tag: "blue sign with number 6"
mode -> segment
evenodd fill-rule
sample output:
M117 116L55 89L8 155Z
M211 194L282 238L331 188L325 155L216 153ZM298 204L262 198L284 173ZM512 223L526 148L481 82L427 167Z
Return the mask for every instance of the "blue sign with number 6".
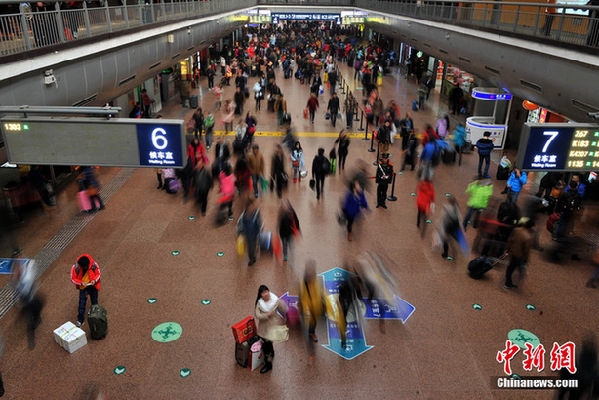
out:
M147 166L155 166L159 168L175 168L184 166L182 142L181 126L172 124L137 124L138 143L140 160L140 165Z

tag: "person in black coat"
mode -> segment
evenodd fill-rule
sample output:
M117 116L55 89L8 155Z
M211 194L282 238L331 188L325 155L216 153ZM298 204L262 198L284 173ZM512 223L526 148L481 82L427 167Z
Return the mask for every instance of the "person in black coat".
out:
M342 129L338 138L335 142L339 144L338 151L338 157L339 173L341 173L341 169L345 169L345 163L348 152L348 146L350 145L350 141L349 137L346 132Z
M300 228L299 220L293 208L287 199L283 199L281 209L279 215L279 235L282 242L284 261L288 261L288 248L292 250L292 243L294 236L299 236Z
M330 164L328 160L324 155L324 148L318 148L318 155L314 159L312 165L312 176L315 181L316 190L317 194L317 199L319 199L324 188L324 181L326 176L330 170Z
M330 118L333 126L334 128L336 125L337 116L339 111L339 98L338 98L336 93L333 93L332 98L329 100L327 110L330 114Z
M234 96L234 101L236 106L235 111L235 115L239 115L238 116L242 115L243 111L243 104L245 100L244 93L242 92L240 87L237 87Z
M378 164L376 175L377 191L377 208L381 207L387 210L386 202L388 186L392 181L393 177L393 165L389 163L389 155L385 152L382 156L382 162Z
M271 190L273 190L276 185L277 195L280 198L282 198L282 193L283 189L287 186L288 177L285 171L285 155L282 146L278 143L275 148L275 152L273 156L271 167Z

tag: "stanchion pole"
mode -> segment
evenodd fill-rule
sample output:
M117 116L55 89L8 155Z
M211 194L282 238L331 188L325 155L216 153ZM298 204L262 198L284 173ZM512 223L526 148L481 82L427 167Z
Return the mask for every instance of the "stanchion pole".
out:
M374 146L374 137L375 132L373 130L371 133L371 142L370 147L368 150L368 152L373 152L375 151ZM379 147L378 145L376 150L377 152L377 163L379 159ZM375 164L376 166L376 163Z
M394 195L395 184L396 178L396 173L394 173L393 176L392 188L392 192L390 196L387 197L387 200L390 201L397 201L397 197L395 196Z
M360 109L358 105L356 100L354 103L355 105L355 109L354 107L355 111L354 114L355 118L354 121L357 122L359 121L358 113L358 109L359 111Z
M345 81L342 75L341 76L341 94L346 94L345 89Z
M360 127L357 129L360 131L364 131L363 125L364 115L364 111L361 111L360 123Z

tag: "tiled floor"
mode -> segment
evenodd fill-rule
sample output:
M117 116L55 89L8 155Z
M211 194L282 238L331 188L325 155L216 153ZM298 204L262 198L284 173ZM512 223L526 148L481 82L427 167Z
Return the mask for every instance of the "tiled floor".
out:
M234 243L234 220L215 228L216 195L211 192L208 216L202 218L194 204L157 190L154 171L142 168L108 201L106 209L96 215L41 278L41 290L47 301L34 350L28 350L24 324L18 321L15 308L0 321L6 344L1 370L8 399L80 399L96 388L111 399L255 399L261 397L280 399L360 398L421 399L554 398L553 391L511 391L495 389L491 378L503 375L502 366L495 360L497 351L504 349L508 331L518 327L535 333L546 347L571 340L580 345L582 337L599 326L596 309L599 291L584 288L592 269L588 261L548 264L539 252L533 252L527 277L517 292L506 292L502 287L505 265L500 265L479 282L466 275L467 255L446 262L432 246L431 235L447 192L455 196L465 212L465 189L475 172L477 155L465 155L462 167L440 165L434 177L438 208L424 239L415 227L415 173L397 176L395 192L397 202L388 202L389 210L373 209L356 228L356 241L349 243L336 221L346 173L327 178L324 197L317 201L306 180L290 186L286 194L298 213L303 232L293 265L279 266L265 253L253 267L236 257ZM417 307L407 322L387 321L385 335L379 331L377 321L366 321L366 340L373 348L350 362L317 345L314 365L307 364L308 351L304 339L294 330L286 343L277 344L273 371L265 375L243 369L235 363L230 326L252 313L258 285L267 284L276 294L298 294L298 280L307 259L316 259L318 273L345 264L367 249L383 253L394 261L388 267L398 283L401 297ZM53 342L52 331L66 321L76 319L77 292L67 276L78 255L89 251L103 269L100 302L108 310L110 332L104 341L92 342L70 355ZM325 133L337 133L324 118L324 102L313 127L302 116L308 88L293 80L279 80L309 165L318 147L331 148L335 139ZM35 217L20 229L19 236L28 256L34 255L77 210L74 186L60 195L58 211ZM416 95L416 87L396 75L388 75L381 90L384 102L395 97L404 113ZM167 343L153 342L150 334L155 325L170 321L180 322L184 332L179 340ZM445 103L434 92L426 111L413 113L417 128L433 122L446 111ZM266 229L275 230L279 199L268 193L260 199ZM375 155L366 151L369 143L353 137L349 150L348 171L361 158L373 163ZM189 118L192 111L173 103L160 112L167 118ZM256 137L269 167L273 145L281 140L277 137ZM258 132L277 131L272 113L260 111ZM201 106L212 107L214 99L202 81ZM326 323L320 323L316 330L322 344L327 344ZM515 372L523 375L520 352L511 364ZM102 181L107 182L118 170L101 169ZM393 164L400 164L399 149L391 149ZM548 235L541 226L541 244L549 243ZM127 367L123 376L112 372L118 365ZM239 216L243 205L235 200L235 217ZM187 367L192 373L181 379L179 371ZM528 375L556 375L548 369ZM373 208L376 194L372 190L367 199ZM495 193L498 197L504 183L495 183ZM476 230L468 229L468 239L473 240ZM527 303L536 305L536 311L526 310ZM481 304L483 310L473 310L473 303ZM314 138L303 133L318 132ZM224 99L233 92L228 87ZM212 302L203 306L203 298Z

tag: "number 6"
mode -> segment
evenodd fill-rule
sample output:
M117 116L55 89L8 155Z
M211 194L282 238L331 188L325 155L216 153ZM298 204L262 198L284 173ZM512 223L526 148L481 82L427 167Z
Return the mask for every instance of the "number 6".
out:
M545 153L550 143L559 135L559 131L546 131L542 134L546 136L551 136L551 138L547 140L542 150L543 153Z
M151 137L153 146L157 149L161 150L166 148L168 144L168 142L166 138L166 133L164 129L160 128L157 128L152 131L152 135ZM158 144L161 143L160 145Z

